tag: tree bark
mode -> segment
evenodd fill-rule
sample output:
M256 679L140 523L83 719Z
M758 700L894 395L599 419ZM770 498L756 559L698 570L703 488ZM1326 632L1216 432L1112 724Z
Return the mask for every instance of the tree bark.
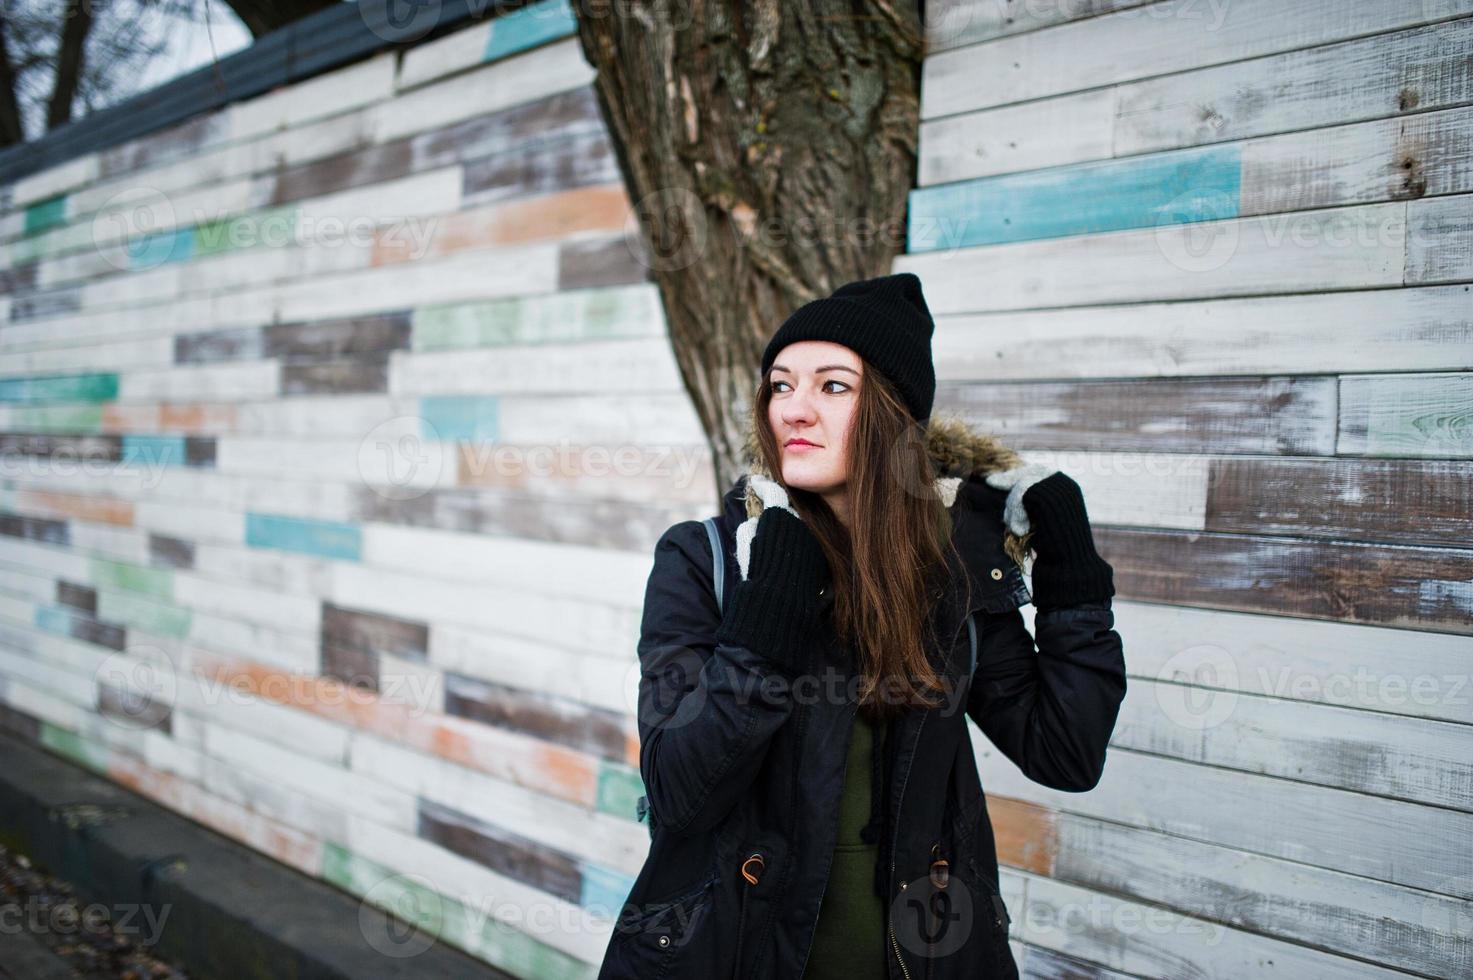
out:
M645 252L662 299L675 359L712 448L718 488L724 490L741 472L746 427L764 345L793 309L850 281L885 274L904 244L907 196L915 181L919 83L924 40L914 4L834 0L573 0L580 43L596 74L596 93L639 224Z

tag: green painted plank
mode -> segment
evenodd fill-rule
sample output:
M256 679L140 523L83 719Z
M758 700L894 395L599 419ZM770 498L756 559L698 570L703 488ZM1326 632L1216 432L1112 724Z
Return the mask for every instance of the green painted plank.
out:
M595 805L597 810L615 815L637 822L636 803L638 797L645 794L642 779L637 769L601 759L599 770Z
M545 295L432 306L414 311L411 323L411 346L416 352L516 345L656 337L665 335L665 324L657 293L645 283L609 288L574 290Z
M87 374L43 377L0 378L0 402L44 402L51 401L100 402L117 400L118 392L118 375L114 373L93 373Z
M9 432L56 432L98 434L102 431L103 409L102 404L91 403L15 407L11 414Z
M91 582L95 587L118 589L164 599L173 599L174 570L165 568L152 568L100 558L92 558L90 564Z
M24 235L28 236L37 234L49 228L64 224L66 220L66 207L67 195L63 194L52 198L36 202L26 207L24 219Z
M75 733L43 720L41 725L39 742L44 746L90 770L105 775L108 769L108 749L104 746L91 743Z
M331 841L324 841L323 879L418 928L406 934L403 929L365 936L369 943L389 955L412 955L411 950L425 947L428 937L436 937L489 964L518 976L552 980L595 980L599 968L542 943L514 926L492 918L493 904L472 909L433 890L431 879L423 875L398 873Z

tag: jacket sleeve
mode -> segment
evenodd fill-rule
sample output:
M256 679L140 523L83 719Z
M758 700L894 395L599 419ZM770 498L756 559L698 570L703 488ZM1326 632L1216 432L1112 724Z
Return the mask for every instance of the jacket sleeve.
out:
M1121 638L1116 631L1109 599L1036 613L1037 648L1018 609L981 616L977 667L968 697L967 712L989 739L1033 781L1057 790L1081 792L1094 788L1102 776L1106 750L1127 685Z
M685 521L670 527L657 542L645 595L638 652L641 670L638 697L641 772L654 822L677 835L694 834L718 825L755 779L773 737L793 711L790 684L772 664L743 647L716 642L715 635L722 619L713 593L710 545L700 521Z

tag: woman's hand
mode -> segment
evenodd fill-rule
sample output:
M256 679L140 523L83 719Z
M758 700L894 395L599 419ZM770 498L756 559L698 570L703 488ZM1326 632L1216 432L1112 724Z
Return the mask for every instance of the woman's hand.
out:
M829 577L827 558L812 531L791 508L781 485L755 476L753 486L765 504L759 518L749 518L736 531L738 559L743 575L716 638L744 647L768 659L791 677L801 672L817 621L822 591Z
M1112 567L1096 551L1082 493L1077 483L1066 474L1035 464L987 475L987 484L1010 492L1003 516L1014 533L1022 534L1032 530L1031 545L1036 554L1032 574L1035 607L1039 610L1073 606L1092 601L1101 601L1114 595Z

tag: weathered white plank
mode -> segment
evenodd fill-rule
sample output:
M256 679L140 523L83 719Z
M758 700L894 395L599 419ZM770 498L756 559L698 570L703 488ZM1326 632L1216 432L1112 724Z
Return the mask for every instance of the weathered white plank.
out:
M429 353L396 353L390 363L389 391L399 395L499 394L504 393L562 395L577 394L593 389L614 393L653 392L673 393L684 389L666 339L636 339L587 342L567 345L536 344Z
M938 381L1214 376L1381 371L1447 371L1473 365L1473 305L1464 286L1363 290L1180 302L1157 302L937 317L932 349Z
M1106 88L924 121L920 125L918 185L923 186L1112 157L1116 88Z
M593 69L584 58L578 38L570 37L438 82L415 89L398 98L376 106L375 135L380 142L435 128L589 84L594 76Z
M353 852L389 868L414 882L466 907L472 919L498 931L512 929L527 933L534 941L589 963L599 963L608 944L609 924L581 907L406 833L395 833L370 821L355 819L350 822L348 839L344 843ZM483 937L473 929L458 934L477 942Z
M362 779L394 787L449 808L469 814L531 840L610 869L636 875L648 850L648 830L641 824L565 801L429 756L363 732L355 732L350 750L352 771Z
M1217 922L1119 898L1039 876L1029 875L1026 912L1021 918L1022 938L1028 943L1141 976L1169 978L1189 976L1203 980L1254 980L1261 978L1336 980L1403 980L1401 971L1228 927Z
M1113 153L1122 155L1300 130L1450 107L1468 102L1473 76L1473 20L1466 19L1144 80L1117 87Z
M1221 692L1211 704L1229 711L1237 702L1232 695L1332 706L1373 713L1473 724L1473 672L1467 636L1116 600L1113 605L1119 632L1128 639L1127 665L1130 675ZM1026 606L1025 619L1032 630L1033 606ZM1206 692L1197 701L1207 704Z
M935 229L941 249L921 254L897 256L891 270L913 272L923 280L932 315L1295 291L1300 292L1402 284L1407 204L1389 203L1197 223L961 249L945 249L946 229Z
M1158 0L1057 0L1053 2L1030 2L1018 3L1013 0L933 0L925 6L925 33L928 55L941 51L998 37L1019 34L1114 11L1140 6Z
M1156 679L1133 677L1112 740L1112 745L1218 767L1273 776L1379 796L1473 812L1473 760L1468 753L1470 730L1466 725L1412 718L1366 710L1247 695L1174 678Z
M1088 793L1065 793L1034 783L997 751L975 725L968 725L986 789L992 793L1082 815L1416 888L1441 888L1454 897L1473 898L1473 848L1448 848L1447 841L1473 839L1473 814L1376 797L1279 778L1229 770L1112 747L1100 783Z
M1408 206L1408 243L1406 269L1406 283L1461 282L1473 281L1473 195L1463 194L1455 197L1433 198L1411 202ZM1465 166L1472 166L1466 154L1462 160Z
M1473 12L1473 0L1445 0L1432 5L1393 3L1382 0L1303 0L1288 6L1274 0L1240 0L1236 3L1211 5L1195 0L1169 0L942 52L927 58L923 66L921 118L925 119L1297 49L1413 27L1438 19L1450 19Z
M398 53L391 50L376 54L364 60L279 88L260 96L230 105L225 110L230 140L247 139L260 134L298 126L305 122L384 102L393 95Z
M1386 966L1432 976L1458 976L1473 968L1473 943L1448 933L1444 925L1457 922L1467 907L1463 900L1183 838L1070 816L1057 820L1058 850L1051 877L1098 892L1123 896L1264 935L1346 953Z

